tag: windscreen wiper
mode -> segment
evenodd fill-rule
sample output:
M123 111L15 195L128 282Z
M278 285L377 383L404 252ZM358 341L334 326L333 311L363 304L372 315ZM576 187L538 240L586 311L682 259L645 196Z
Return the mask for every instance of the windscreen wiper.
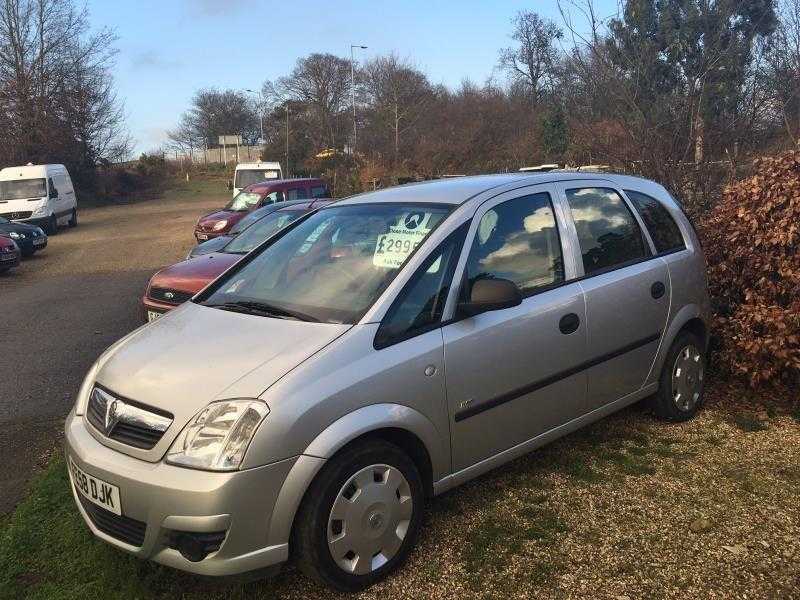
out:
M235 301L218 304L207 305L216 308L249 314L268 316L280 318L287 318L301 321L312 322L319 322L320 320L310 315L300 312L279 307L265 303L256 301Z

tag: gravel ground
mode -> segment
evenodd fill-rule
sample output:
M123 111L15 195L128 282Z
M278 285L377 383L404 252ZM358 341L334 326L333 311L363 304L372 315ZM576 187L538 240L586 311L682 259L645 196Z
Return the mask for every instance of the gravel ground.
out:
M79 226L50 237L48 247L10 272L0 275L0 416L0 514L9 511L24 494L28 480L58 443L61 426L86 371L104 348L139 325L138 303L146 283L154 270L183 258L193 242L192 226L199 215L224 204L229 196L222 183L192 182L157 198L121 205L79 209Z

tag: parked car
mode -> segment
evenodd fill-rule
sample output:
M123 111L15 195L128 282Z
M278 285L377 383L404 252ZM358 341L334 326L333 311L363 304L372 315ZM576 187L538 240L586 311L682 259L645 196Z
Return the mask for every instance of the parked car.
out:
M240 163L236 166L233 180L228 182L228 189L232 190L233 197L246 188L252 185L283 179L283 175L280 163L276 162L257 162L253 163Z
M31 256L37 251L44 249L47 246L48 240L47 236L41 228L23 223L14 223L0 216L0 235L10 237L18 246L23 256Z
M76 197L71 179L66 168L59 164L36 165L30 164L23 166L3 168L0 172L0 216L12 221L18 221L40 226L50 235L56 234L59 226L66 225L74 228L78 222Z
M227 234L221 235L194 246L187 256L187 260L201 255L219 251L238 235L263 217L284 207L295 205L299 205L308 206L308 200L297 200L295 201L285 201L281 203L273 203L254 210L248 213L232 227ZM320 202L316 201L315 206L319 206Z
M0 233L0 274L20 265L21 252L14 240Z
M386 576L408 556L421 526L425 500L646 397L659 416L676 422L692 418L703 401L709 308L703 253L696 235L677 203L661 185L635 177L570 172L469 177L384 189L336 202L285 228L176 310L114 344L91 368L66 423L66 452L78 509L94 535L123 550L192 573L224 575L275 565L289 558L290 545L302 571L339 590L359 590Z
M223 209L203 216L197 222L194 233L196 240L200 242L227 234L234 225L251 211L269 204L278 203L289 200L329 198L331 194L323 180L315 178L297 179L278 180L267 183L252 185L248 187L240 193Z
M329 201L313 200L275 205L279 208L264 215L238 236L230 241L217 252L209 253L174 264L157 272L149 282L142 300L143 320L152 321L189 299L245 255L278 231L308 213L329 203Z

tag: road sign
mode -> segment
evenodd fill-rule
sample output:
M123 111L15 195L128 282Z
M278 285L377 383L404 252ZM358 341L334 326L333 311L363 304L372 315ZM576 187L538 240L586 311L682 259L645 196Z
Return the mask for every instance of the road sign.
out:
M242 145L242 136L238 135L219 135L219 145Z

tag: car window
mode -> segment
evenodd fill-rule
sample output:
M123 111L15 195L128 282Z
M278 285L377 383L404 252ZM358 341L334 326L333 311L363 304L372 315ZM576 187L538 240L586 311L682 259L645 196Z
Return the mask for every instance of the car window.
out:
M273 169L237 169L235 173L235 182L234 186L238 189L242 189L251 185L258 183L263 183L265 180L276 179L280 178L280 171Z
M633 215L619 194L614 189L600 188L566 189L567 197L577 232L584 268L584 274L588 276L647 256L641 230Z
M329 197L329 195L326 186L315 186L311 188L311 198L325 198Z
M227 253L248 253L272 235L290 223L296 220L306 212L295 210L279 210L263 217L250 226L238 236L227 244L223 250Z
M302 187L300 188L296 188L290 189L286 191L286 197L288 201L306 199L309 197L307 188Z
M501 278L513 281L524 295L533 293L539 289L564 281L563 259L560 242L550 196L547 192L506 201L490 209L481 217L466 265L469 289L476 280L484 278Z
M271 204L282 202L284 201L284 195L283 191L273 191L263 197L261 201L261 206L265 206Z
M453 233L433 251L417 270L390 308L380 327L375 340L376 347L380 348L429 330L440 322L455 268L469 224L465 224Z
M355 323L365 310L369 308L417 247L448 214L451 207L443 205L425 206L410 204L359 204L326 208L313 214L290 229L262 250L241 268L220 279L210 290L203 304L216 306L239 302L256 302L300 313L317 320L329 322ZM253 230L252 225L240 238Z
M632 190L625 190L625 192L638 211L648 230L658 253L662 253L685 248L685 242L678 226L666 208L656 199L646 194Z
M259 204L261 198L260 194L253 192L248 192L244 191L237 194L225 208L226 210L235 211L248 211L255 207Z
M43 177L39 179L24 179L4 181L0 182L0 200L9 200L35 198L40 198L47 195L46 181Z

